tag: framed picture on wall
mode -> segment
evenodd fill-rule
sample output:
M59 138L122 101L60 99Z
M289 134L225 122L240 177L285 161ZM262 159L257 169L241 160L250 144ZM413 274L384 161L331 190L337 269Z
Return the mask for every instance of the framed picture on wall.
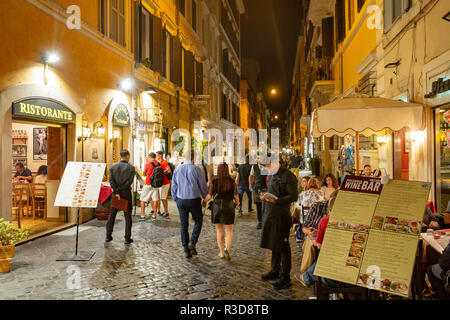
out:
M13 145L12 148L12 156L15 157L27 157L27 146L25 145Z
M47 128L43 127L41 128L33 128L33 160L47 160L48 155L47 152L48 148L47 133Z
M83 142L83 161L86 162L106 163L105 154L105 139L96 139L90 138Z
M17 163L21 162L25 167L26 168L28 168L27 162L27 158L13 158L12 169L14 172L16 169L15 167Z

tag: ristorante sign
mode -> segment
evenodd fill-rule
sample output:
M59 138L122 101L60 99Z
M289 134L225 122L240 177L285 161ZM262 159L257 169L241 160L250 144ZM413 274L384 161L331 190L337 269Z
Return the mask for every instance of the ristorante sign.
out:
M119 104L114 111L113 116L113 125L116 126L122 126L126 127L130 126L130 118L128 110L126 106L122 104Z
M56 102L52 100L41 98L29 98L31 99L26 99L13 103L12 110L12 115L23 117L35 119L40 119L54 122L71 123L75 122L75 113L63 105Z

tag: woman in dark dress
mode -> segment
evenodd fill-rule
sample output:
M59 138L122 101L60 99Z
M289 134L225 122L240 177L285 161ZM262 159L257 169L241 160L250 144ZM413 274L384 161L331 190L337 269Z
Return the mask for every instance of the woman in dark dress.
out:
M212 222L216 228L218 245L220 250L219 257L231 260L230 253L229 253L232 241L235 216L235 210L239 210L239 198L236 184L229 174L229 168L227 164L223 163L218 166L217 173L209 186L208 194L204 201L207 202L212 198L214 199L211 216Z

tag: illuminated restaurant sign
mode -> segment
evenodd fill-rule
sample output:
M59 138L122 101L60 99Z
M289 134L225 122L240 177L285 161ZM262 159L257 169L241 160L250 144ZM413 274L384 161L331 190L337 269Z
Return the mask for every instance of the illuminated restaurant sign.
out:
M63 105L52 100L47 99L43 98L29 98L31 99L26 99L13 103L12 110L12 114L16 116L26 117L27 118L40 119L55 122L71 123L75 122L75 114L69 109Z
M424 96L427 99L432 98L439 94L441 94L450 90L450 79L444 80L443 78L439 78L438 80L433 82L432 85L432 91Z
M116 126L122 126L126 127L130 126L130 118L128 110L126 106L122 104L119 104L114 111L113 118L113 125Z

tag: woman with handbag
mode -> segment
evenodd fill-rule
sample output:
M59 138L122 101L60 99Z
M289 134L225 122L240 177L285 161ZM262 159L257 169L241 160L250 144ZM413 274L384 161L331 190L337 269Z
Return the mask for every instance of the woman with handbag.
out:
M212 206L211 219L216 228L218 245L220 250L219 257L230 260L230 249L232 241L235 216L235 210L239 210L239 200L236 182L231 177L229 173L229 168L227 164L223 163L218 166L217 175L212 179L207 196L204 200L204 207L208 201L213 198Z

